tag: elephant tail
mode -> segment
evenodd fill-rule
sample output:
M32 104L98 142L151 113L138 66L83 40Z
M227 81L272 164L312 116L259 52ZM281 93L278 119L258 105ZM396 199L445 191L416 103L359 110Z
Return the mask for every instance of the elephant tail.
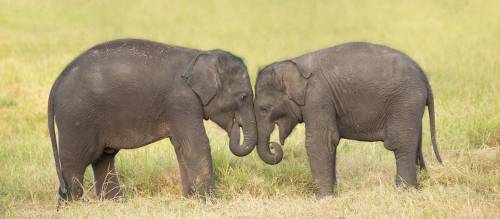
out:
M53 95L55 84L54 86L51 90L49 95L48 106L48 125L49 133L51 140L56 169L60 184L59 190L59 194L62 198L66 198L67 190L66 183L63 177L62 173L58 147L57 143L55 130L54 125L54 106L53 99L54 93Z
M442 160L440 155L439 152L437 143L436 138L435 119L434 102L434 100L431 88L429 83L426 78L427 90L428 90L427 103L429 114L430 127L431 135L431 139L433 147L434 152L438 162L442 164Z

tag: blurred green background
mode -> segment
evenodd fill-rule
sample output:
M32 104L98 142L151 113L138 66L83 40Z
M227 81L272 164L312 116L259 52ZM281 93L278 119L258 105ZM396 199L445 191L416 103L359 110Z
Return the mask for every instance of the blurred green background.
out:
M177 162L168 139L137 150L119 152L117 167L129 202L124 204L77 204L58 214L84 216L96 208L103 208L102 217L145 211L150 216L163 216L172 209L178 211L172 216L197 216L204 215L238 217L247 209L260 208L263 201L273 210L253 212L252 216L331 216L330 214L359 217L378 215L405 217L439 216L486 217L499 215L500 158L498 154L500 141L500 0L460 1L449 0L395 1L344 0L328 1L233 1L227 0L205 1L56 1L0 0L0 211L9 216L54 216L53 205L56 199L57 177L55 172L46 121L46 109L49 90L56 77L69 62L80 53L98 43L117 38L140 38L206 50L218 48L233 52L245 60L253 82L258 69L272 62L349 41L366 41L386 45L407 53L426 71L435 94L438 139L445 166L437 166L430 147L427 115L424 116L424 153L430 168L429 172L420 174L423 191L400 194L393 186L395 167L393 155L379 144L342 140L338 155L339 195L328 202L317 203L313 199L313 185L305 152L303 126L298 127L286 142L284 162L276 166L266 166L255 153L243 159L231 155L227 146L227 135L210 122L206 123L211 142L218 187L215 209L181 199ZM87 200L94 200L90 170L87 175ZM240 197L247 197L254 201L252 206L240 201ZM146 208L130 208L139 203L150 203Z

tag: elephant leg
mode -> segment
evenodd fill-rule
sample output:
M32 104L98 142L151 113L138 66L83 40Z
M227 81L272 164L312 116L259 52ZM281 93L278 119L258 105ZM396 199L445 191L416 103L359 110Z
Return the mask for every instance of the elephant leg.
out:
M334 127L330 124L319 121L310 122L312 123L306 122L306 148L309 160L311 172L317 188L316 197L319 199L324 197L333 195L333 191L336 180L335 166L336 156L336 146L339 141L338 133ZM318 116L317 118L326 118L324 117Z
M66 182L67 188L68 193L66 194L62 198L69 201L81 199L83 192L83 183L86 166L83 162L77 161L61 158L61 169L64 181Z
M416 178L415 153L417 153L403 149L400 150L397 150L394 152L395 154L397 170L396 181L396 185L405 187L406 186L413 186L415 187L417 185Z
M334 150L332 146L328 141L329 129L323 129L319 128L317 129L306 129L306 148L309 160L311 172L314 179L317 187L316 196L319 199L328 196L333 195L333 189L335 182L335 154Z
M332 137L329 140L329 141L331 145L332 152L332 156L333 162L332 160L333 168L333 175L334 193L336 188L337 183L336 170L336 153L337 147L339 143L340 139L339 133L337 131L333 131L330 136Z
M83 191L84 174L87 166L98 157L97 152L95 149L94 145L98 144L95 133L91 132L84 132L78 129L72 129L62 126L59 136L59 152L62 175L66 185L68 193L66 194L61 194L61 197L66 200L77 200L82 198Z
M393 151L395 155L397 171L396 178L396 185L405 187L406 186L411 186L415 187L417 185L416 178L416 168L417 156L418 132L419 126L417 125L405 124L400 121L408 121L410 120L401 119L398 121L394 121L393 123L389 123L386 132L386 136L384 140L384 146L388 149Z
M416 163L420 170L425 170L426 168L425 160L424 159L422 149L422 126L420 123L419 136L418 134L417 152L417 156Z
M209 145L209 141L201 120L197 123L191 122L184 123L182 127L183 131L175 131L171 137L171 141L175 149L176 154L179 166L182 185L182 192L183 196L188 197L195 195L200 195L204 197L212 192L214 184L211 153Z
M93 162L92 166L94 174L95 187L97 196L101 198L110 199L118 199L123 197L123 195L120 187L119 178L116 173L114 163L114 159L117 153L116 151L112 153L103 153L100 158Z

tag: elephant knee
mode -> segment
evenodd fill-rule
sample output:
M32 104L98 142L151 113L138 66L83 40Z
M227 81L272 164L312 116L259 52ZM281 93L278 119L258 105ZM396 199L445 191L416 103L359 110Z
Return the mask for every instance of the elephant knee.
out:
M340 137L338 132L334 132L333 134L332 132L331 139L331 145L336 146L338 145L340 141Z
M394 140L384 140L384 146L387 150L395 152L397 148L397 145Z

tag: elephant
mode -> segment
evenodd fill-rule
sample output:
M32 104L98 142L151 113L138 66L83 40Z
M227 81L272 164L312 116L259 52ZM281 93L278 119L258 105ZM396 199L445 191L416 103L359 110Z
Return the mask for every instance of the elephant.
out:
M91 164L93 169L95 186L98 197L109 199L121 199L123 196L114 163L115 156L122 149L135 149L168 137L174 147L179 166L183 196L188 197L209 195L213 191L214 179L210 146L203 122L208 119L214 122L228 133L230 151L237 156L245 156L253 150L257 141L252 88L245 63L242 59L226 51L218 50L203 51L139 39L118 39L97 45L87 50L68 64L53 84L48 101L48 125L59 183L59 200L71 200L80 199L82 195L82 184L86 167ZM244 136L243 142L240 146L240 127ZM55 131L55 124L58 130L57 137Z
M259 71L255 87L255 109L258 134L257 153L265 163L272 165L279 163L283 157L282 145L298 123L305 123L306 149L311 171L316 187L316 197L320 198L332 195L336 184L336 148L341 138L363 141L383 141L386 149L394 152L397 167L396 184L406 188L416 186L416 165L425 170L425 164L422 154L422 119L426 104L429 111L432 144L437 160L441 162L435 135L434 101L430 85L422 69L409 57L400 51L381 45L364 42L350 42L308 53L298 57L272 63ZM270 142L270 136L276 124L278 126L280 143Z

